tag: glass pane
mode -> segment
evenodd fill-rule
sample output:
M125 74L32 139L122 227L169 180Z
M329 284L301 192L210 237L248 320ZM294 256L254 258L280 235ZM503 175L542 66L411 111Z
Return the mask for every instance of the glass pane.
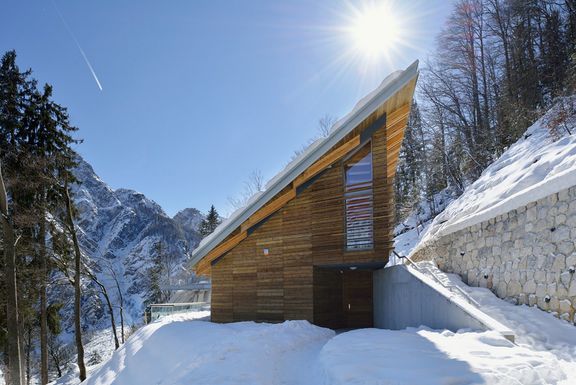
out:
M373 221L372 158L370 142L344 163L345 177L346 230L348 249L369 249L373 248Z

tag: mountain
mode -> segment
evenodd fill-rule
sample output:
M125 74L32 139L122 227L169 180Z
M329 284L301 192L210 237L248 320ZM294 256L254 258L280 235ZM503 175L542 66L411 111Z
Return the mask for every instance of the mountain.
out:
M189 252L196 247L200 239L197 227L204 216L196 209L191 208L180 211L174 218L170 218L157 203L138 192L122 188L114 190L102 181L86 161L80 159L74 173L80 183L72 187L73 198L78 212L76 222L80 244L88 260L96 262L99 267L97 274L98 278L107 285L114 302L118 300L111 272L112 270L118 279L124 296L125 315L129 324L142 322L143 306L149 281L147 270L152 264L152 258L158 243L162 242L163 252L171 256L173 276L187 274L183 268ZM107 325L107 314L98 295L90 295L91 285L87 282L86 303L91 309L85 313L86 322L94 328Z
M200 211L194 208L187 208L178 212L173 218L177 225L179 225L184 232L185 238L186 236L190 244L196 246L199 242L201 238L198 230L201 222L204 216Z

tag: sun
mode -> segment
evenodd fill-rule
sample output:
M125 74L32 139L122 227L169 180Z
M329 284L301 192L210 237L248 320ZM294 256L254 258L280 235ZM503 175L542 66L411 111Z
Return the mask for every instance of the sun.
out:
M401 41L401 22L399 17L395 14L393 9L389 3L373 4L367 5L361 9L357 8L353 10L353 14L350 20L350 24L347 29L354 51L370 60L378 60L385 56L389 56L392 50L394 50Z

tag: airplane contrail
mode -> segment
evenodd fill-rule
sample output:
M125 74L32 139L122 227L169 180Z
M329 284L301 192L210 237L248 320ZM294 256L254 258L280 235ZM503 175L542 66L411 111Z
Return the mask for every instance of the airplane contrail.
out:
M84 51L80 45L78 41L73 32L65 20L62 14L58 8L54 0L52 0L52 4L65 28L75 43L81 54L93 77L98 87L101 92L103 90L102 86L93 68Z

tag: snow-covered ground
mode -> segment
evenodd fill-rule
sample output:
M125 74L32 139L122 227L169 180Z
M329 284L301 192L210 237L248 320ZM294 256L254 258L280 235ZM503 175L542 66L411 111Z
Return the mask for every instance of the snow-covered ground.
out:
M185 314L166 317L140 329L105 363L93 370L85 384L92 385L117 384L129 385L160 384L237 384L256 385L291 384L295 385L384 384L574 384L573 377L576 373L576 328L539 310L526 307L516 307L497 298L488 290L468 287L455 277L443 275L444 279L460 286L482 304L485 311L516 331L518 345L513 344L495 332L477 332L462 330L457 333L420 328L397 331L374 329L361 329L338 334L333 331L312 325L305 321L288 321L278 324L246 322L226 324L218 324L196 319L206 314ZM57 384L72 384L78 381L67 378Z
M530 127L520 139L503 153L501 157L490 165L474 183L467 187L462 196L447 207L433 222L422 239L421 245L434 238L451 233L476 224L570 187L576 185L576 116L573 111L576 110L576 96L569 98L559 98L555 106ZM559 122L557 117L567 115L565 122Z
M432 270L436 276L441 278L446 285L458 286L478 303L483 311L515 332L516 338L515 342L520 346L545 354L551 354L556 357L558 366L566 373L570 373L576 376L576 327L567 321L561 320L548 313L541 310L535 306L531 307L526 305L516 305L500 299L493 294L489 289L477 287L471 287L462 282L459 276L455 274L447 274L442 272L431 262L418 262L418 267L427 267L428 271ZM576 383L575 378L567 383ZM427 270L421 270L425 275Z

